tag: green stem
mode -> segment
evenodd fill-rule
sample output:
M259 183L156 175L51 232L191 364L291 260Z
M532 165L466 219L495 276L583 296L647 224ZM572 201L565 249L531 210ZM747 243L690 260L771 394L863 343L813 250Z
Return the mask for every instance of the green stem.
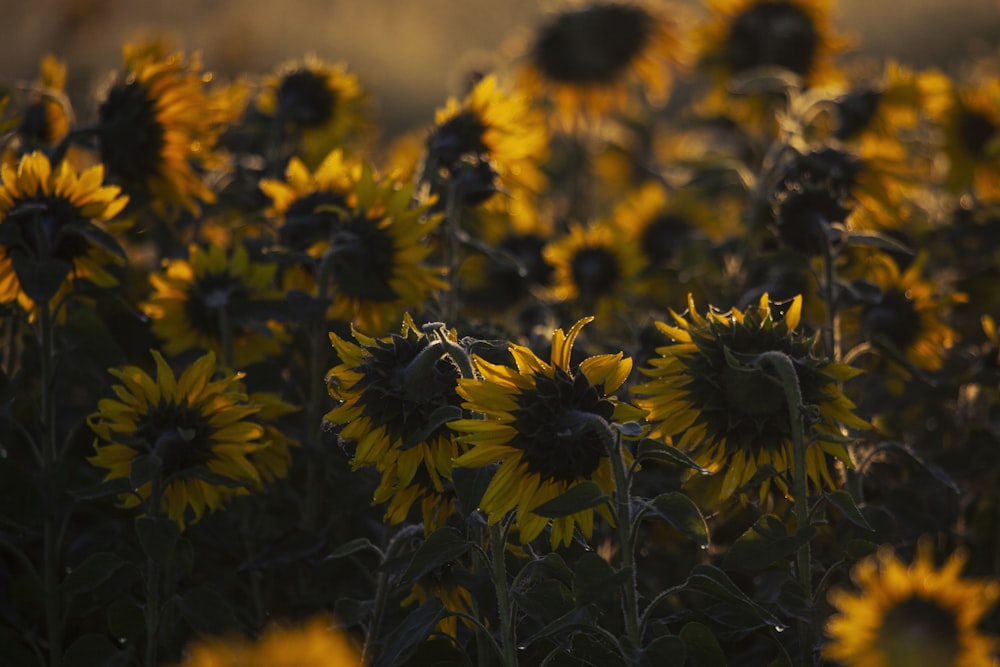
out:
M494 523L490 528L490 541L494 581L496 592L501 631L501 645L503 652L503 664L507 667L514 667L518 664L516 652L516 636L514 624L514 612L508 584L506 566L506 541L507 529L499 523Z
M444 222L444 232L446 237L444 241L444 260L447 273L448 293L445 298L444 318L446 322L453 323L457 314L458 262L459 256L459 227L461 211L460 198L457 187L453 185L448 188Z
M228 370L233 370L233 360L232 343L233 337L230 317L226 307L220 307L217 312L220 342L220 359L221 365Z
M361 665L374 664L375 646L377 642L384 613L390 590L390 568L380 567L377 582L371 621L369 625L362 651ZM380 565L383 565L395 557L398 550L411 537L422 531L422 525L411 525L396 533L390 540L382 557Z
M626 467L620 441L620 434L615 434L615 450L610 457L616 485L614 508L618 527L621 556L620 566L628 575L623 587L623 608L626 624L627 636L635 649L641 646L641 633L639 621L639 612L636 569L634 556L632 528L630 484L626 474Z
M145 615L146 633L145 667L157 667L158 643L159 643L161 570L159 563L152 553L147 555ZM161 473L157 469L152 476L150 484L150 492L146 509L147 516L152 519L158 518L160 514Z
M54 347L54 319L49 303L38 304L40 346L41 414L43 469L48 497L43 531L44 569L43 575L50 667L57 667L61 662L62 647L61 600L58 588L60 567L59 562L60 551L58 506L59 502L58 466L59 460L55 429L55 402L53 394Z
M804 531L809 524L809 511L806 454L806 446L801 408L802 404L801 390L793 362L785 353L773 351L760 354L760 360L769 362L775 369L781 381L788 407L793 445L793 499L797 530ZM812 600L811 546L807 539L796 551L796 570L800 585L807 599ZM800 636L802 665L813 665L812 640L812 623L803 620L800 624Z
M835 361L839 361L841 356L841 344L839 326L839 315L837 311L835 288L836 273L835 256L829 242L824 245L823 257L824 267L824 278L823 293L827 314L827 321L826 325L831 358Z

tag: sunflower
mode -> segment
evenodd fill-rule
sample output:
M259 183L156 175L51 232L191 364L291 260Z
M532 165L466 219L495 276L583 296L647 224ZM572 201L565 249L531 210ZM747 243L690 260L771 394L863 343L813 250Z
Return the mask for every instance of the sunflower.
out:
M451 188L460 188L464 202L475 203L488 199L495 192L522 189L537 193L543 186L545 180L539 166L547 156L548 135L544 114L532 107L523 95L501 90L494 75L488 75L479 80L463 100L449 99L444 107L436 112L434 128L427 139L422 178L428 182L432 193L438 195L440 203L444 204Z
M196 214L200 209L200 203L212 203L216 196L203 180L204 169L217 166L217 157L213 152L217 139L232 112L205 88L212 76L202 73L201 63L196 57L188 59L181 54L161 55L160 48L139 44L124 46L125 67L104 96L98 110L97 134L101 159L111 179L120 184L133 197L133 204L149 204L160 215L172 215L178 205Z
M567 333L558 328L553 335L550 363L538 358L529 348L511 343L509 349L516 367L491 363L475 355L473 359L480 378L462 378L456 391L465 399L461 406L483 417L450 421L450 427L463 434L459 440L473 447L455 460L454 466L479 467L500 463L479 504L492 525L516 509L515 524L523 544L534 540L551 522L532 510L588 479L595 482L607 494L615 489L608 440L612 438L610 424L638 419L643 412L613 396L628 377L633 363L621 353L592 356L575 365L571 363L572 347L583 326L595 318L589 317L579 320ZM589 509L552 520L551 546L570 545L576 525L588 539L593 531L594 511ZM612 521L606 506L596 508L607 521ZM630 460L627 449L621 453Z
M658 354L642 372L652 380L633 388L639 407L648 410L654 437L671 438L679 448L690 453L697 463L715 475L688 480L706 507L718 505L736 495L748 493L746 486L763 466L772 466L776 474L774 481L783 493L789 492L785 476L793 466L792 428L785 394L779 380L763 368L747 368L763 353L779 352L788 356L794 365L807 421L806 471L809 479L817 488L836 488L824 454L829 454L849 466L852 461L842 442L840 427L867 428L868 424L853 414L854 404L841 393L838 384L860 372L840 363L815 358L811 352L817 339L796 332L802 305L801 296L794 298L781 321L765 293L755 307L725 312L710 310L706 316L699 315L690 296L687 317L672 313L674 324L656 322L657 327L675 342L656 350ZM759 486L761 501L770 487L770 481Z
M946 321L952 306L966 301L966 295L942 285L937 281L924 276L927 255L923 252L903 270L889 254L875 253L865 258L864 277L879 287L882 294L877 302L864 307L860 315L860 333L868 340L890 344L917 368L930 371L940 370L947 350L955 343L956 334Z
M976 626L1000 597L1000 586L994 581L963 579L960 574L966 559L962 553L953 553L939 570L934 565L931 542L924 540L919 543L914 561L908 566L896 557L891 547L883 546L878 552L855 565L851 575L858 593L835 588L828 597L837 612L827 622L826 629L829 640L822 648L823 656L848 667L988 667L994 665L995 638L981 633Z
M121 494L120 505L128 508L155 501L150 497L155 485L160 492L158 511L163 511L183 529L187 523L199 520L206 510L219 510L231 497L261 483L260 474L248 457L267 445L264 428L253 419L261 408L248 401L239 384L244 374L226 372L217 367L214 353L210 352L193 362L178 378L159 352L153 350L157 377L152 377L134 365L109 370L122 383L112 386L117 398L103 398L98 403L98 411L88 416L88 423L96 435L94 445L96 453L87 459L94 466L108 470L105 480L134 479L136 471L153 466L152 477L130 492Z
M105 268L112 264L124 264L124 254L113 234L124 232L125 223L108 223L126 207L128 198L121 195L120 187L103 185L104 169L98 165L77 173L65 160L54 169L44 153L34 152L21 157L16 167L4 163L0 172L0 303L18 302L26 311L33 312L36 305L48 303L59 293L66 293L74 280L84 279L103 287L117 286L117 279Z
M432 570L414 582L410 593L399 604L404 607L415 603L421 605L431 599L439 600L447 611L476 617L476 605L471 592L463 586L456 574L460 569L453 563L449 562ZM458 617L454 615L447 615L438 622L435 629L453 639L457 637ZM474 627L469 620L463 618L463 623L469 627Z
M949 161L944 184L951 193L962 194L972 191L977 197L995 201L1000 194L1000 99L1000 77L991 75L963 84L953 84L951 91L935 116L942 129L944 137L943 150Z
M233 638L204 637L197 640L185 649L183 661L172 667L363 667L361 652L347 633L331 618L321 614L297 625L284 625L271 622L256 640Z
M571 224L567 234L550 242L543 250L543 257L554 269L552 285L547 291L550 297L560 302L576 302L586 310L597 311L598 317L611 319L614 312L620 311L637 275L645 268L646 263L638 244L609 221L598 221L589 225Z
M354 190L361 177L362 166L359 161L345 156L342 150L337 149L328 154L313 173L300 158L292 157L286 169L285 180L265 179L260 180L260 188L270 199L272 203L266 214L277 223L278 240L281 244L295 251L304 252L319 260L329 248L332 236L340 221L342 212L354 198Z
M657 3L636 0L631 2L609 1L575 5L555 14L538 29L526 51L519 72L519 83L530 96L549 98L562 124L572 126L578 120L597 117L609 112L623 110L640 94L645 100L657 106L665 102L673 84L673 69L684 64L685 56L679 37L681 30L675 17L676 13Z
M419 330L407 314L401 332L379 340L354 331L355 344L331 333L330 338L341 362L326 374L330 394L339 404L324 417L343 442L354 444L353 469L374 465L382 479L374 495L373 503L390 502L385 517L393 525L404 521L415 504L419 502L426 533L439 528L454 511L454 493L450 487L452 460L460 453L457 438L445 425L446 418L462 414L455 388L459 373L451 355L457 353L458 344L454 332L438 331L429 335Z
M72 111L65 89L66 83L66 64L53 55L47 54L41 59L39 78L31 85L33 99L24 112L20 124L17 129L18 134L28 148L46 149L54 146L65 137L69 130Z
M267 117L273 119L296 140L297 148L294 153L301 156L309 167L317 166L329 152L337 148L349 149L361 141L368 129L367 108L367 95L357 76L349 72L345 65L327 63L314 54L307 54L303 59L285 62L272 74L265 77L263 89L256 99L256 108Z
M246 247L239 244L229 251L214 245L206 248L193 244L189 248L189 258L164 260L164 271L150 275L153 292L140 308L152 319L152 332L164 342L164 350L171 355L178 355L190 350L210 350L220 355L220 363L241 368L277 355L289 337L281 323L272 318L274 302L283 298L275 283L276 264L251 261Z

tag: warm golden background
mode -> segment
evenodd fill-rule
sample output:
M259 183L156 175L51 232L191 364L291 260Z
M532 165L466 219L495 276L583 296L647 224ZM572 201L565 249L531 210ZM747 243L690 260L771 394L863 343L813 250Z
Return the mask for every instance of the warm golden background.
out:
M63 0L0 0L0 85L34 77L39 57L50 51L70 62L69 92L78 105L91 98L80 94L89 90L119 63L122 42L153 32L166 35L177 48L201 51L207 69L226 75L242 72L265 73L287 60L312 52L327 60L344 62L359 75L378 105L378 119L386 135L430 121L435 107L442 104L467 66L480 64L517 36L531 30L556 3L519 0ZM996 52L1000 38L1000 0L843 0L836 5L834 25L854 38L858 51L878 57L892 56L913 65L948 67L969 56ZM701 6L694 0L685 3L697 13Z

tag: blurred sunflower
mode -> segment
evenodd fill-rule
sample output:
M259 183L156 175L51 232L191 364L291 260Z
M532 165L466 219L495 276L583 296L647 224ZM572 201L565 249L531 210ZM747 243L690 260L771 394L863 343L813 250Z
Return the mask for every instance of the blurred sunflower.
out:
M97 134L101 161L106 167L109 178L120 184L133 200L133 205L149 205L160 215L171 215L178 206L196 214L200 209L200 204L214 202L215 195L205 182L203 173L206 168L216 166L218 158L213 152L217 139L233 110L227 110L221 98L217 98L205 88L212 75L202 73L201 62L195 57L187 59L181 54L164 55L159 47L141 44L124 46L124 69L104 95L98 110Z
M282 625L273 622L265 628L260 636L254 641L242 638L201 637L185 649L183 661L172 667L363 667L361 652L349 635L331 618L320 614L298 625Z
M405 607L415 603L420 605L431 599L439 600L448 611L477 617L476 606L471 592L463 586L456 575L457 566L453 563L447 563L432 570L414 582L410 594L401 601L400 605ZM435 629L453 639L457 637L458 617L453 615L447 615L438 622ZM471 622L463 618L463 623L471 627Z
M1000 76L987 75L964 84L953 83L951 91L935 115L935 119L941 126L944 137L943 150L949 162L944 184L952 193L961 194L972 191L977 197L995 201L1000 194Z
M544 115L537 109L533 109L524 95L500 89L494 74L479 79L462 101L452 98L435 114L435 125L427 139L422 179L430 184L431 193L439 196L439 204L445 205L449 190L456 187L461 193L461 199L468 203L477 203L490 199L495 192L522 189L537 193L543 186L545 179L540 167L547 155L548 134Z
M570 127L578 121L625 109L631 101L641 97L657 107L665 102L673 85L673 69L683 65L685 60L676 11L658 3L636 0L631 2L609 1L573 5L557 13L535 33L520 68L519 84L532 97L549 98L561 123Z
M349 202L354 200L353 194L362 172L361 163L344 155L338 148L328 154L313 173L300 158L294 156L288 163L284 180L264 179L260 181L260 188L273 202L266 214L277 222L278 242L294 251L305 252L318 260L330 247L331 239Z
M765 293L754 308L722 312L712 309L703 318L690 298L687 317L672 313L674 324L659 322L655 325L675 342L656 350L660 356L650 361L651 367L640 370L652 380L632 388L638 406L648 411L654 437L671 438L679 448L690 453L697 463L714 474L708 477L692 477L689 482L700 501L710 508L751 490L745 488L763 466L774 467L774 482L784 494L788 493L787 473L794 467L791 422L784 392L778 378L762 368L746 368L765 352L781 352L794 363L806 417L807 477L817 487L835 488L825 453L850 466L851 459L841 440L840 426L868 429L868 424L853 414L854 404L842 394L837 384L861 372L847 366L811 355L816 338L796 332L802 307L802 297L794 298L781 321ZM756 489L762 501L771 487L769 480Z
M64 160L53 170L47 155L39 151L22 156L15 167L4 163L0 171L0 303L16 302L31 314L37 305L50 302L56 295L68 292L73 280L84 279L103 287L117 286L118 281L106 268L112 264L123 265L125 255L114 235L123 232L128 223L110 223L128 203L118 186L103 185L104 169L99 164L78 173Z
M341 362L327 373L328 392L339 404L324 417L343 443L354 443L352 467L375 466L382 477L373 499L374 503L389 502L386 518L393 525L405 521L413 505L419 501L426 534L440 527L454 511L454 495L450 486L452 461L460 452L456 435L445 426L446 419L461 415L460 400L455 388L459 372L448 350L459 347L453 331L429 335L418 329L407 314L401 332L379 340L354 331L355 344L331 333L330 338Z
M560 327L553 335L550 363L542 360L526 347L511 343L509 349L516 367L491 363L477 356L472 357L480 377L459 379L457 392L465 399L461 406L484 417L451 421L450 427L463 434L459 440L473 447L454 461L454 466L479 467L500 463L479 503L492 525L516 509L515 525L524 544L532 541L551 523L551 546L570 545L576 525L589 540L594 528L594 509L589 509L552 520L534 513L534 509L586 480L595 481L604 492L609 494L615 489L608 440L615 440L609 425L642 418L643 412L613 396L627 378L633 363L620 353L592 356L576 364L571 363L572 347L582 327L595 318L580 319L566 334ZM605 505L596 508L607 521L613 520ZM627 449L621 450L627 461L631 458Z
M239 243L229 251L214 245L204 248L192 243L187 259L169 259L164 261L164 271L149 276L154 291L140 307L152 320L152 332L164 342L164 350L170 355L178 355L191 350L210 350L219 355L221 364L241 368L279 354L289 337L283 325L274 318L274 304L283 298L275 283L276 264L251 261L246 247Z
M263 485L286 477L292 461L292 448L301 446L299 442L285 434L278 426L279 420L300 410L299 407L285 401L277 393L257 391L249 394L249 401L260 408L254 419L264 428L263 439L269 443L267 447L253 451L247 457L257 470Z
M552 285L546 292L558 302L574 302L586 310L596 312L598 317L613 320L613 314L622 310L634 285L634 279L645 268L646 262L636 241L623 233L609 221L599 221L588 225L572 224L565 235L550 242L543 250L543 257L554 269Z
M300 156L309 167L315 167L335 148L350 149L362 141L368 129L367 95L357 76L349 72L345 65L327 63L314 54L308 54L303 58L280 65L275 72L265 78L262 90L256 99L256 108L267 117L273 119L294 136L296 148L292 153Z
M822 648L823 656L848 667L989 667L995 664L996 639L980 632L977 625L1000 597L1000 586L994 581L963 579L960 575L966 557L959 553L952 554L939 570L935 567L930 540L922 540L913 561L908 567L896 557L891 547L883 546L878 552L855 565L850 574L858 593L835 588L828 597L837 612L827 621L826 630L829 640Z
M65 92L66 80L66 63L51 54L47 54L41 59L39 77L31 86L33 99L24 111L17 132L24 144L24 153L33 150L43 150L54 146L67 135L70 126L72 111L69 99Z
M246 488L261 484L260 474L248 457L267 445L264 428L253 420L261 408L248 401L239 384L244 374L227 372L217 366L214 354L210 352L193 363L178 377L155 349L156 378L134 365L109 370L122 384L112 386L117 398L103 398L98 403L98 410L88 417L88 423L95 434L95 455L87 459L92 465L108 470L105 480L132 479L141 464L154 464L150 478L132 491L119 496L120 505L129 509L150 501L155 486L160 492L158 511L163 511L183 529L187 523L200 520L206 509L217 510L236 494L247 493Z
M941 285L938 281L925 277L924 272L927 256L924 252L902 270L890 254L874 253L865 258L864 276L880 288L881 294L878 302L864 307L860 315L860 332L865 339L890 344L917 368L932 371L940 369L947 351L955 342L956 334L946 321L952 307L967 300L965 294Z

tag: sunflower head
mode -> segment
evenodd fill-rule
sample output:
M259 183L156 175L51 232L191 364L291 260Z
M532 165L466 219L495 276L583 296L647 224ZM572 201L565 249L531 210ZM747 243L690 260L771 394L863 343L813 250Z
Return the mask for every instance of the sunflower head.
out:
M217 367L214 353L208 353L193 363L178 377L160 354L153 350L156 367L155 378L134 366L111 369L111 373L120 383L113 387L116 397L100 399L97 411L88 417L88 422L95 435L95 455L88 459L94 466L108 470L104 480L125 479L133 481L133 491L119 496L124 508L145 504L147 513L165 513L183 529L186 523L199 520L206 510L220 509L231 497L261 483L261 476L249 457L268 445L264 428L255 420L262 407L250 402L239 384L244 375L223 371ZM159 498L150 497L158 490Z
M433 599L439 600L447 611L474 616L476 607L472 593L465 587L463 579L468 577L459 563L448 562L431 570L414 581L410 594L403 599L400 604L405 607L415 603L419 605ZM440 620L435 629L453 639L457 637L458 617L449 614ZM463 619L463 623L470 627L474 627L470 620Z
M978 624L1000 597L1000 586L997 582L965 579L960 576L966 558L960 552L951 555L940 569L935 566L930 540L922 540L919 545L914 560L908 565L897 558L892 549L886 546L854 567L851 574L857 592L836 589L828 596L836 611L827 623L826 629L829 640L823 648L823 655L850 667L928 667L946 665L977 667L992 665L996 639L980 632Z
M840 391L838 383L857 374L851 367L813 356L815 339L796 331L802 308L800 295L789 304L782 319L765 293L754 307L726 312L710 310L706 316L699 315L690 297L687 317L673 313L673 324L658 322L657 327L675 342L659 349L649 368L642 370L651 380L633 389L639 406L648 410L655 435L673 439L677 446L692 453L694 460L714 474L707 481L690 480L701 489L707 506L717 505L736 495L758 490L762 500L770 488L770 481L755 489L744 488L766 464L774 468L774 481L783 492L788 492L784 475L792 468L792 426L783 386L774 373L757 361L765 354L776 352L786 355L793 362L806 414L807 476L818 487L835 487L825 455L830 454L849 466L850 458L840 441L840 424L863 429L868 425L852 413L854 406Z
M113 264L124 264L124 253L112 233L123 231L124 224L108 224L126 205L128 198L120 194L120 187L102 185L104 171L101 166L91 167L79 174L64 160L54 169L44 153L34 152L21 157L16 166L2 164L0 187L0 303L16 301L27 311L33 312L37 304L47 304L58 294L67 290L74 279L85 279L104 287L117 285L117 280L106 268Z
M16 131L28 150L53 147L66 136L70 126L72 111L65 91L66 81L66 63L49 54L41 59L39 77L32 85L32 99L24 111Z
M573 344L583 326L594 319L590 317L579 320L567 333L558 328L554 333L550 361L544 361L528 348L511 343L509 350L515 365L494 364L474 356L478 377L459 379L458 393L464 398L463 407L482 416L449 423L472 448L454 461L457 466L478 467L499 463L479 506L494 524L516 509L515 522L523 542L531 542L550 523L548 519L531 511L582 481L593 480L607 493L614 487L610 458L616 444L610 425L639 418L643 413L627 403L619 402L614 394L628 377L633 364L620 353L593 356L577 363L571 362ZM595 511L590 509L552 520L551 546L570 544L577 525L587 537L591 536ZM610 521L604 506L598 510Z
M446 427L447 420L462 415L456 385L460 372L455 360L465 356L452 331L433 323L419 330L407 314L401 333L377 340L354 331L355 343L331 333L330 338L341 362L327 373L328 391L339 404L324 417L342 442L354 447L353 467L375 466L382 476L380 485L375 494L375 502L390 502L385 516L392 524L406 520L412 506L419 501L427 533L438 528L454 510L454 493L450 485L452 461L459 451L456 435Z
M652 2L612 2L591 2L572 7L555 14L537 30L527 51L520 78L522 86L533 96L548 96L562 122L570 126L578 120L624 109L630 102L642 97L654 104L663 104L672 88L673 69L683 64L685 57L677 35L679 31L676 22L663 7Z

